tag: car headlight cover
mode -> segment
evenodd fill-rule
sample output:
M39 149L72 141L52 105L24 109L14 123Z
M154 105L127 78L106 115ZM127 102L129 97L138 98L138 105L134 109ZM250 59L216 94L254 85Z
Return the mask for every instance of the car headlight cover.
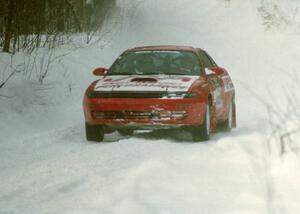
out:
M172 99L173 98L175 99L178 98L176 99L181 98L194 98L198 96L199 95L195 92L175 92L173 93L168 93L167 97Z
M88 98L96 98L97 96L96 97L97 93L96 95L95 91L87 91L86 95L87 95Z

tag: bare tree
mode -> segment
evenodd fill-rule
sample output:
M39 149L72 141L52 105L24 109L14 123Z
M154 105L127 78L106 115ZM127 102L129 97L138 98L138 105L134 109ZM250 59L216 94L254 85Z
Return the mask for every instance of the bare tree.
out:
M77 32L87 32L91 35L101 27L111 8L115 7L116 1L114 0L92 0L88 2L84 0L0 0L0 46L2 47L2 51L14 53L15 51L24 50L31 52L34 48L48 45L51 48L64 43L66 35Z

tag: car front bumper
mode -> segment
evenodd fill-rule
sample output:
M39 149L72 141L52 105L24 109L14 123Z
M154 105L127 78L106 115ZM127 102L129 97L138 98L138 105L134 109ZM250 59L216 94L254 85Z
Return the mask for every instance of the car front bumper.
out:
M114 98L93 98L91 99L86 96L84 98L84 109L85 119L88 124L95 125L105 125L115 129L127 127L135 129L149 129L173 127L177 127L189 125L199 125L203 123L206 109L206 105L205 102L195 98L191 99L156 99L152 98L150 99Z

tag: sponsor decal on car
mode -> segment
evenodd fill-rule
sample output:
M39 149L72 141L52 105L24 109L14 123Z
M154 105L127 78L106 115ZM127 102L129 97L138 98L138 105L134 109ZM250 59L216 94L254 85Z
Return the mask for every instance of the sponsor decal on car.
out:
M95 91L127 91L131 90L133 91L137 90L150 91L160 91L164 90L171 91L187 91L189 88L198 77L194 76L168 76L170 75L163 76L159 75L151 76L143 76L143 78L137 75L130 76L111 76L107 79L105 78L101 80L97 83L95 87ZM143 79L149 80L144 82ZM138 81L134 80L138 79Z
M230 77L228 76L230 75L225 75L227 76L223 76L222 79L222 80L224 84L224 90L225 94L227 92L233 91L234 89L233 83Z

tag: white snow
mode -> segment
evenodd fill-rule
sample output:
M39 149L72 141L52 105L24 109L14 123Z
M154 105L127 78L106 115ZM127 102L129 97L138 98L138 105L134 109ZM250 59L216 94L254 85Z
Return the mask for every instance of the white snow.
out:
M299 50L300 44L299 35L295 27L297 19L283 30L275 26L267 32L257 8L261 6L261 0L232 0L228 2L217 0L155 0L141 1L136 5L129 0L119 0L116 14L123 16L122 22L114 25L114 29L104 37L101 43L83 48L71 49L67 47L58 48L52 54L42 48L31 56L19 53L13 59L7 54L0 53L0 80L5 80L12 68L4 66L12 60L12 65L24 73L18 73L0 90L0 94L11 98L0 97L0 213L113 213L173 213L237 213L262 214L267 213L294 214L299 212L298 200L300 193L298 182L300 175L299 159L292 151L280 158L277 141L269 137L271 128L268 115L274 116L274 122L280 125L280 119L276 118L272 113L285 114L292 102L287 99L287 92L295 102L299 95L299 86L296 78L300 60ZM95 78L92 74L92 70L97 67L108 67L127 48L138 46L161 44L187 45L200 47L208 51L220 66L224 66L229 72L235 84L237 106L238 128L229 133L218 133L207 143L192 143L190 134L170 130L135 133L133 137L123 138L116 133L106 135L104 143L99 144L86 142L84 134L84 121L82 109L82 97L85 89ZM38 84L38 80L47 60L60 55L66 55L52 63L43 84ZM278 3L286 12L294 5L298 5L296 1L283 0ZM270 105L269 113L261 101ZM20 63L35 64L32 68ZM295 127L295 123L287 122L290 127ZM272 154L268 152L269 144Z

